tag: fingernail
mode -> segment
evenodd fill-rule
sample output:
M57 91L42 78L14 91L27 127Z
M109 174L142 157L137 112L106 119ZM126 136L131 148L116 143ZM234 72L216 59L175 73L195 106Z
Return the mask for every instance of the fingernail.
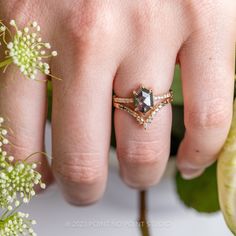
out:
M181 170L181 174L182 178L186 180L190 180L200 176L204 171L205 169L196 170L194 169L183 169L185 170Z

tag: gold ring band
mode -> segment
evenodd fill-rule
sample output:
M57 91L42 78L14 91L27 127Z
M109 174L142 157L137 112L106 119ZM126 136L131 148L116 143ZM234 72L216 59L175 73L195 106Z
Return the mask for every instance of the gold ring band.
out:
M113 97L113 102L120 103L132 103L134 102L134 98L122 98L114 96ZM153 96L154 100L155 101L163 99L169 98L173 96L173 93L171 89L170 91L162 95Z
M115 94L113 97L113 106L118 109L121 110L125 111L137 120L139 124L143 125L146 130L148 124L150 124L157 113L162 108L173 101L173 92L174 91L170 90L168 92L161 95L153 95L153 93L151 89L147 89L142 84L139 89L133 91L133 97L124 98L122 97L117 97Z

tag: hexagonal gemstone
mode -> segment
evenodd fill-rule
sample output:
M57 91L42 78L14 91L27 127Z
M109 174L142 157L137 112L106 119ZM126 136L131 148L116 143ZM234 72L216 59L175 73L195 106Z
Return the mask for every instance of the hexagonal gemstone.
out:
M139 112L145 113L149 111L153 105L153 93L149 90L145 88L141 87L134 95L134 104L136 108Z

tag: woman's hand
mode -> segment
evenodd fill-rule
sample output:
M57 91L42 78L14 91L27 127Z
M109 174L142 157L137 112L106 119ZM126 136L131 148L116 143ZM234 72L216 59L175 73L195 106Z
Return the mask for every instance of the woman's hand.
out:
M53 140L53 171L68 201L75 204L89 204L101 197L105 188L108 169L108 156L110 144L112 100L112 89L118 96L129 97L131 91L141 84L153 89L155 94L165 93L171 86L175 64L180 63L181 67L183 86L186 133L178 152L177 164L183 176L189 178L198 176L216 159L216 155L225 141L231 121L234 79L234 70L236 27L236 0L215 1L207 0L178 0L174 1L168 0L129 1L123 0L106 1L102 0L62 0L34 1L0 0L0 19L7 21L14 18L22 26L33 20L37 20L41 26L43 35L59 52L59 56L53 60L52 73L60 77L63 81L53 80L53 113L52 118ZM120 110L115 110L115 125L118 156L122 178L131 187L143 189L155 184L159 181L165 169L170 149L171 117L171 106L167 105L159 112L150 127L146 130L139 126L131 116ZM19 158L44 149L44 128L46 117L46 84L18 78L23 76L12 66L5 74L1 74L0 101L0 113L8 118L14 131L14 139L10 137L13 147L11 151ZM39 157L42 163L41 171L48 181L53 179L44 157Z

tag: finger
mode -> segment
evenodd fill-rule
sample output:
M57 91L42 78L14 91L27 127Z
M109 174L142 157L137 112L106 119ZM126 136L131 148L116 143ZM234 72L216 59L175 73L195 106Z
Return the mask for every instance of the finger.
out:
M1 72L0 79L0 112L2 116L6 118L6 126L10 128L14 132L8 132L9 139L11 144L6 148L11 155L14 155L16 160L23 160L32 153L44 151L44 133L47 107L46 104L46 82L38 82L27 79L23 76L15 65L12 65L7 68L6 73ZM37 169L42 175L42 180L48 184L53 180L52 174L45 156L41 154L38 154L29 159L29 161L38 163L38 167ZM26 9L22 9L21 14L19 14L14 10L10 12L9 7L5 7L8 13L6 18L10 19L13 14L14 18L19 20L17 22L20 29L30 23L25 14ZM44 75L38 75L36 79L39 80L45 80ZM3 54L0 58L4 58Z
M63 30L67 29L72 41L77 42L64 49L64 39L58 40L58 46L60 49L60 54L54 68L55 73L61 77L64 81L55 81L53 84L53 124L53 170L66 198L71 204L82 205L90 204L98 200L102 195L105 189L107 177L108 161L108 156L110 144L112 88L112 84L113 76L116 70L115 56L111 54L112 50L110 37L101 41L100 36L104 37L103 33L99 31L94 36L82 27L71 26L71 21ZM94 30L91 24L89 29ZM96 29L101 30L98 26Z
M10 143L7 148L8 152L15 157L16 160L22 160L34 152L44 151L44 134L46 111L46 82L38 82L29 80L25 78L18 72L18 68L12 67L9 68L5 74L1 74L0 79L0 114L5 118L7 127L11 128L12 132L8 132L8 135ZM38 169L42 174L43 181L50 183L52 180L52 175L45 156L38 154L31 158L29 161L39 163Z
M217 16L211 16L211 22L218 22L206 25L202 21L201 30L195 31L189 38L181 50L180 55L181 68L183 83L183 90L185 109L185 115L184 115L186 131L185 136L180 146L178 153L178 166L184 178L192 178L201 174L205 168L215 161L218 153L222 146L226 138L230 125L232 113L232 108L234 79L234 52L235 36L232 26L229 22L227 17L220 17L220 22ZM224 29L224 36L220 35L221 29Z
M121 176L128 185L135 188L144 189L157 183L160 179L163 173L169 156L170 144L171 121L172 117L170 105L167 105L161 109L146 130L138 124L136 120L126 112L116 109L115 114L115 126L117 145L117 153L120 164ZM167 53L158 46L150 45L147 47L138 49L123 62L116 76L114 86L115 94L119 97L128 97L132 96L132 91L138 88L140 84L148 88L152 88L154 94L162 94L167 92L171 85L176 56L175 50L171 50ZM167 46L163 48L169 48Z

